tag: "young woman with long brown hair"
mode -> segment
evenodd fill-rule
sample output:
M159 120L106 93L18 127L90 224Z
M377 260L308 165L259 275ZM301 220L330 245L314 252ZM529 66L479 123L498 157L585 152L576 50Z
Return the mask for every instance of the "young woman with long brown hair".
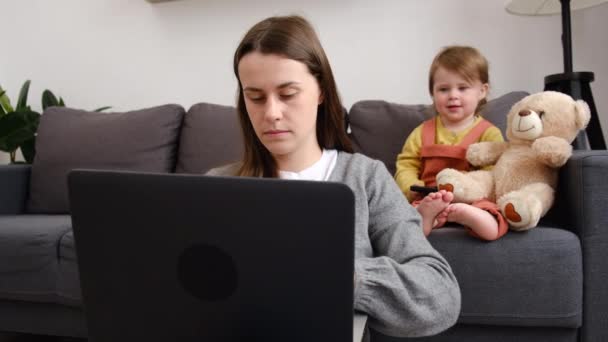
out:
M341 182L350 187L355 195L355 271L354 308L368 314L371 327L385 334L397 336L420 336L438 333L455 323L460 309L460 294L458 285L450 267L442 256L433 249L422 233L420 215L409 204L382 163L359 154L351 154L352 150L344 125L344 113L330 65L317 36L310 24L302 16L269 17L253 26L241 41L234 55L234 71L238 81L238 110L245 146L245 153L242 162L211 170L209 175L265 177Z

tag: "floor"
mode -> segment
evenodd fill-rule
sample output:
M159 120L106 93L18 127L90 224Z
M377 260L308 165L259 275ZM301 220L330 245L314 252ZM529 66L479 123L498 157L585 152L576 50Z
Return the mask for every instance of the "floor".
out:
M61 337L48 336L34 335L24 334L6 333L0 332L0 342L86 342L86 339L69 338Z

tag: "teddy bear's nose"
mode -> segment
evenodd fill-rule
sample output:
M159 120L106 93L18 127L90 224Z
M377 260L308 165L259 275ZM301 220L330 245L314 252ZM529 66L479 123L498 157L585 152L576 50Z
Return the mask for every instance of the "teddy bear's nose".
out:
M519 113L519 116L523 116L521 117L527 116L531 114L531 111L526 109L525 110L521 110Z

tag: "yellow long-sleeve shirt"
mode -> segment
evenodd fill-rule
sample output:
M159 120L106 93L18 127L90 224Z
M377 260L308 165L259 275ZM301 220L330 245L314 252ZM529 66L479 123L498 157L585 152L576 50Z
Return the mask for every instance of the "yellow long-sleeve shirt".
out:
M414 200L415 194L410 191L410 186L415 185L424 186L424 182L420 179L421 171L421 160L420 156L422 144L422 129L423 123L413 130L406 140L401 152L397 157L395 179L400 188L410 202ZM445 128L440 119L436 119L436 128L435 143L446 145L458 145L473 127L477 125L482 118L477 116L473 124L458 133L452 132ZM484 131L478 142L500 142L504 141L502 134L497 127L493 126ZM493 166L487 166L482 169L491 169Z

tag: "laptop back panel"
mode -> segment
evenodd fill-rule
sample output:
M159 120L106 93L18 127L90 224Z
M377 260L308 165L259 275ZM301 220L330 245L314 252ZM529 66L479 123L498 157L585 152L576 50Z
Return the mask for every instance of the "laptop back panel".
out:
M69 175L70 201L83 298L91 341L352 341L354 231L354 199L349 187L337 183L165 174L150 174L79 170Z

